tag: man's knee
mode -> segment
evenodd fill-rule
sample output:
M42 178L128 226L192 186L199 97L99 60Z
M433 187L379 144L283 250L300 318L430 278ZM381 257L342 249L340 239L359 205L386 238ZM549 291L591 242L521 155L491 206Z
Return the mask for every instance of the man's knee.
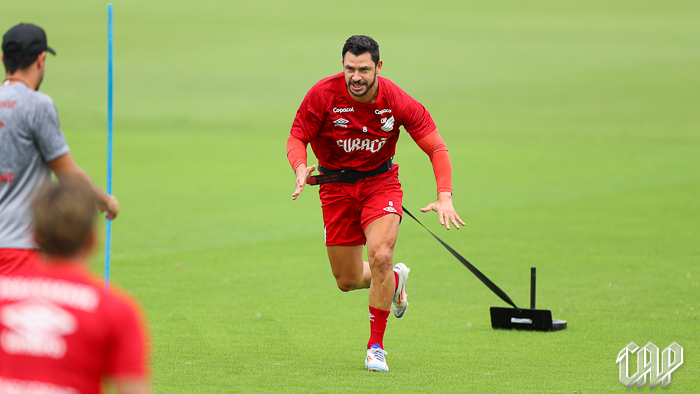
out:
M370 264L373 269L378 269L382 271L392 270L393 253L393 248L386 246L376 248L370 254Z
M348 292L356 289L360 282L356 281L350 280L347 278L336 278L336 282L339 289L340 290L344 292Z

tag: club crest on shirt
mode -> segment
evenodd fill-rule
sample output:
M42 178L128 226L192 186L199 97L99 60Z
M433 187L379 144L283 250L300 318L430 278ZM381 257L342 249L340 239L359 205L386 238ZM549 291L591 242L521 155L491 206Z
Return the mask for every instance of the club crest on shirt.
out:
M389 132L393 130L395 121L394 116L389 117L391 118L382 118L380 122L382 123L381 129L386 132Z

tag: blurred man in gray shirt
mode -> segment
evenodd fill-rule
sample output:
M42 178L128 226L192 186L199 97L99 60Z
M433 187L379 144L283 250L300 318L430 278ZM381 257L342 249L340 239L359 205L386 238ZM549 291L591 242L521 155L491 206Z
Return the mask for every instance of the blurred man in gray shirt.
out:
M37 92L44 77L47 52L55 55L55 51L47 45L46 35L43 29L35 25L23 23L10 28L3 37L2 48L2 59L6 72L6 77L0 88L0 275L16 272L36 263L38 255L37 247L32 235L33 226L29 207L34 197L41 188L51 183L51 172L55 173L60 182L67 179L77 179L89 185L98 197L98 209L107 212L106 217L112 219L117 216L119 208L117 200L94 185L82 169L74 162L59 123L57 110L50 96Z

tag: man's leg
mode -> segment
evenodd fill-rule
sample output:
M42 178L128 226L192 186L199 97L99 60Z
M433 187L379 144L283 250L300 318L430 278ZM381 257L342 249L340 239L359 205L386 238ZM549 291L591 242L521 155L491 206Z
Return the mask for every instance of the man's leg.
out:
M400 219L399 215L387 214L373 221L365 228L365 235L367 239L367 245L369 264L372 275L372 280L369 295L369 300L371 332L367 347L378 345L383 349L383 339L390 310L396 287L396 281L393 269L393 253L398 234Z
M371 333L367 346L368 350L365 364L369 371L388 371L388 366L384 357L387 353L383 350L383 339L390 312L391 305L396 287L396 277L393 270L393 253L398 234L400 219L399 215L389 214L380 217L371 222L365 229L365 235L367 239L367 245L369 264L372 275L369 298L370 325Z
M367 250L372 281L371 282L369 298L369 306L383 310L389 310L393 299L396 288L396 282L393 267L393 254L398 235L400 220L400 216L396 214L387 214L375 220L368 225L365 230L365 235L367 239Z
M327 253L333 274L336 279L337 285L340 290L345 292L358 289L369 288L372 281L372 276L368 262L363 261L363 245L345 246L334 245L332 246L327 246Z
M396 276L393 270L393 251L397 239L400 220L398 215L390 214L381 217L369 224L366 229L367 245L369 262L363 261L363 245L347 246L333 245L327 246L327 252L330 264L339 289L345 292L358 289L370 288L369 305L375 308L386 310L390 308L396 288Z

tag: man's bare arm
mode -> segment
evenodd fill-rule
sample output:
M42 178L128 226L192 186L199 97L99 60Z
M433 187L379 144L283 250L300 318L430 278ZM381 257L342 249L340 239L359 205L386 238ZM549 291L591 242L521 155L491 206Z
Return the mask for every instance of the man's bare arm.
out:
M106 219L113 219L117 217L119 210L119 205L118 201L115 197L108 194L94 184L87 175L74 161L70 153L66 154L53 160L48 163L60 182L72 179L87 183L93 189L98 200L98 208L103 212L107 211Z

